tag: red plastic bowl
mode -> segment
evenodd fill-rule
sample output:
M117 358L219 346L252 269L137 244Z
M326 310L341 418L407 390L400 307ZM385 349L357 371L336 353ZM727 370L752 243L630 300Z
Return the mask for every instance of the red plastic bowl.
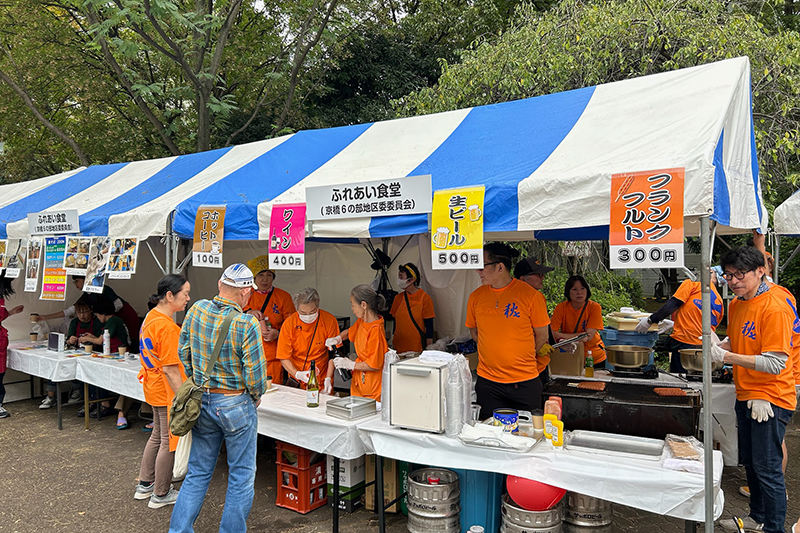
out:
M508 493L512 500L521 508L531 511L544 511L552 508L562 499L567 490L536 481L520 477L509 475L507 478L507 487Z

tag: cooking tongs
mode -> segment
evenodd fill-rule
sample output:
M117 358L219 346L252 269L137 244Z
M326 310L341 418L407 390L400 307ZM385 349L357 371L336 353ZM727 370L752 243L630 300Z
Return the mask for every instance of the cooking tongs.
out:
M559 348L566 345L573 343L581 342L587 339L589 335L587 332L584 332L572 338L562 340L552 345L553 349Z

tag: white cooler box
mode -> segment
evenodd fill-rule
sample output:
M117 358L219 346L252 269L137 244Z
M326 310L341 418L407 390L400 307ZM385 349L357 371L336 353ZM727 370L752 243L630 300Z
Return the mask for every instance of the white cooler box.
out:
M445 389L449 372L447 363L424 363L417 357L396 362L391 365L390 384L390 425L403 428L438 433L445 432L445 418L444 413Z

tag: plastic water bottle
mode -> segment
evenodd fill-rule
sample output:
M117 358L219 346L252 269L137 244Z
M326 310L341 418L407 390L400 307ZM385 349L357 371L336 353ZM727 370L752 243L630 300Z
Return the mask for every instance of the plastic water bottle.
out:
M104 330L103 337L103 354L106 355L110 355L111 351L111 343L110 334L108 330Z

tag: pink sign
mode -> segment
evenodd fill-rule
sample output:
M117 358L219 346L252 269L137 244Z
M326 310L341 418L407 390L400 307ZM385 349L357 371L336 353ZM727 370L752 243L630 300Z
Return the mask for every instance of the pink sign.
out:
M304 270L306 204L281 204L272 206L269 235L269 262L272 269L283 269Z

